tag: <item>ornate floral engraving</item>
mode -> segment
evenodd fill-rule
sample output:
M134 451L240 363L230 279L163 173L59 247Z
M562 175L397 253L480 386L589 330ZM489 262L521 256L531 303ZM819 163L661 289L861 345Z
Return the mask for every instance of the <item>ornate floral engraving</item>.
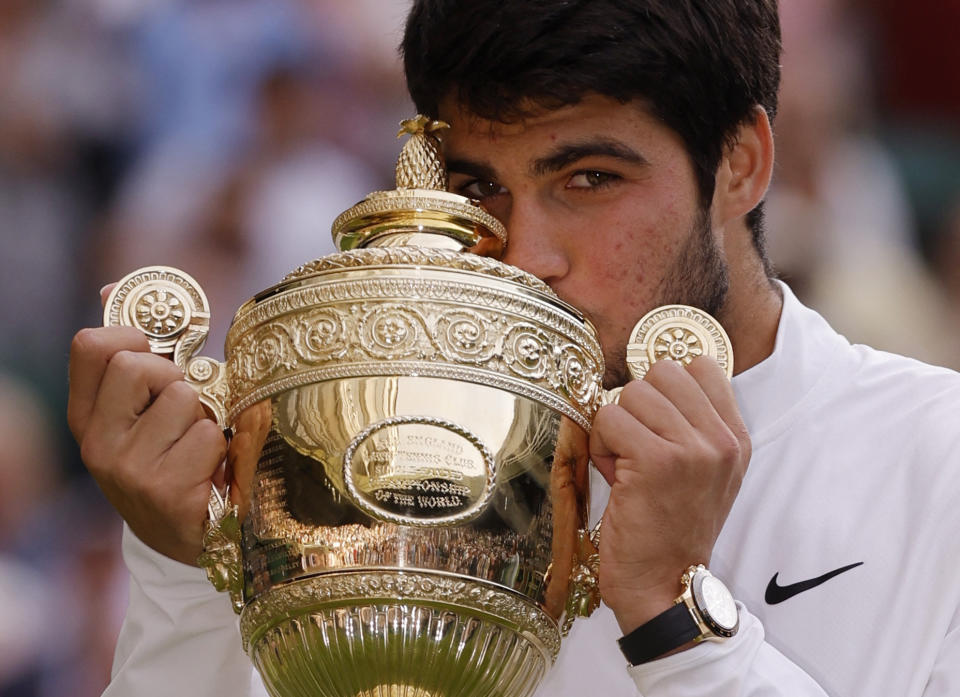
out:
M270 297L238 316L228 340L228 377L231 399L230 414L236 415L249 404L289 388L321 380L369 375L425 375L454 378L501 387L547 403L588 427L599 404L603 362L596 339L588 326L564 309L501 280L451 274L442 270L429 277L427 270L397 268L378 272L366 269L349 270Z
M230 400L229 390L225 374L225 364L207 357L196 357L189 360L184 367L185 371L186 381L200 393L200 400L209 410L222 428L227 428L229 424L228 420L227 411Z
M389 360L395 360L411 356L424 357L421 345L423 337L427 334L426 320L417 312L395 304L386 303L373 306L359 319L359 336L362 347L371 357Z
M593 404L597 398L600 386L594 378L594 374L590 367L590 363L581 349L572 345L562 347L559 361L560 365L561 385L564 391L578 403L585 406Z
M491 616L507 628L534 639L554 661L559 650L560 633L557 623L542 610L523 596L475 579L439 573L371 569L364 571L337 572L311 577L270 589L248 602L241 615L241 633L246 650L273 626L289 618L306 615L319 607L354 606L361 602L374 605L378 602L409 603L423 602L442 607L454 613L477 611Z
M692 359L703 354L704 350L698 337L692 332L683 328L677 327L662 332L654 338L654 355L657 360L668 358L688 365Z
M341 358L347 348L347 333L343 317L337 312L326 309L321 309L311 312L306 312L300 315L295 326L295 333L296 339L292 345L300 358L306 361L318 361Z
M481 364L490 359L497 348L497 330L502 324L503 318L492 312L482 312L471 309L457 309L444 312L438 317L436 336L440 350L448 360Z
M549 336L538 327L528 324L520 323L515 325L510 328L504 340L504 360L509 369L518 375L530 379L539 379L546 376L551 356Z

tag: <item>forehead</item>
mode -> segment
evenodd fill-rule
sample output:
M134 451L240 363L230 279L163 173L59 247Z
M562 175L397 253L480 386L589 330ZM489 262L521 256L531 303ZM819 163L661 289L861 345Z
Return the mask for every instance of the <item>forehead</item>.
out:
M636 100L625 103L601 95L589 94L578 103L553 109L535 108L524 118L507 122L492 120L479 116L452 98L443 99L439 108L439 118L451 125L442 137L447 155L459 158L481 154L490 155L494 153L508 155L513 159L541 156L545 151L563 144L598 138L621 142L641 152L649 160L686 154L680 136L654 116L644 102Z

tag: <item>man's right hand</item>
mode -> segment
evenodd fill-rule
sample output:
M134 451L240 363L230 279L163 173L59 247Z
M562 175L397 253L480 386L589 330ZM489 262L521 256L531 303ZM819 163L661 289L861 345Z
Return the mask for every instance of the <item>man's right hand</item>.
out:
M71 343L68 423L81 449L81 457L105 494L140 539L155 550L178 561L194 565L201 550L202 531L212 479L217 474L226 452L226 441L219 426L205 416L196 391L184 381L182 371L169 359L150 353L147 339L140 331L120 326L81 330Z

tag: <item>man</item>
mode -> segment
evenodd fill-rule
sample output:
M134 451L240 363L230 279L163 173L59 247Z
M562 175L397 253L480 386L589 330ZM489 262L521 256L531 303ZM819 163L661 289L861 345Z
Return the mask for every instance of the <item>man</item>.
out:
M956 695L960 678L959 508L954 499L960 484L960 378L950 372L849 344L771 278L763 247L761 203L774 166L771 126L779 77L779 30L775 0L515 0L421 0L411 10L403 46L409 87L419 110L453 124L443 139L453 190L478 199L508 227L506 261L532 272L587 315L598 329L608 366L607 387L625 383L624 349L631 326L648 310L665 303L693 303L716 315L731 336L738 366L732 387L714 362L657 363L644 380L627 383L619 404L600 410L591 435L591 456L607 485L597 491L605 510L599 562L604 605L591 619L578 621L539 695L671 695ZM81 332L73 345L70 421L89 467L130 526L124 545L133 576L131 605L108 694L168 694L179 679L195 695L256 695L225 601L207 590L200 574L155 553L191 564L196 557L209 484L225 448L215 426L200 418L195 397L169 362L144 353L146 342L132 331L101 329ZM680 575L692 564L705 562L738 598L739 631L724 641L668 643L655 630L681 590ZM636 651L637 646L659 646L653 656Z

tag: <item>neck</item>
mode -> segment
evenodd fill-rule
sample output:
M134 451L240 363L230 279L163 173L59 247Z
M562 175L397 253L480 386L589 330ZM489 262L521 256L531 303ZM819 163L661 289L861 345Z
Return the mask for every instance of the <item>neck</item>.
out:
M741 259L748 258L757 262L731 267L730 286L722 315L718 318L731 339L734 357L734 373L739 374L766 359L773 351L783 303L782 293L772 279L768 278L755 250L751 249Z

